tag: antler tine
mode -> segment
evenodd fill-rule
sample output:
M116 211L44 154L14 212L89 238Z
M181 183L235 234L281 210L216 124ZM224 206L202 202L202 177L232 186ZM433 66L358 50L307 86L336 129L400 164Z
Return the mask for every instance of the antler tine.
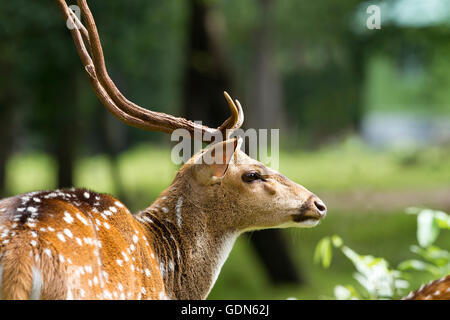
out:
M194 138L199 135L194 135L194 131L198 130L202 132L202 141L209 136L203 134L216 135L219 131L223 134L224 130L231 128L228 119L217 129L213 129L193 122L185 119L176 117L163 113L151 111L141 107L130 101L121 93L109 76L107 71L100 39L94 18L87 4L86 0L77 0L87 28L81 27L81 28L90 48L91 58L86 50L79 50L85 48L78 29L72 33L73 37L83 63L91 79L94 89L104 105L106 101L108 110L120 119L130 125L148 130L159 131L170 133L177 129L182 128L188 130ZM65 17L72 16L64 0L58 0L58 2L67 8L63 11ZM76 22L81 24L77 18ZM229 118L236 118L233 115Z
M244 114L243 109L239 101L236 98L236 104L238 108L238 118L235 124L232 129L237 130L235 129L239 129L242 125L244 121Z
M242 107L237 99L235 104L232 99L228 93L224 90L224 95L227 101L230 108L232 115L224 123L219 129L223 132L225 140L229 138L233 132L241 127L244 120L244 115Z

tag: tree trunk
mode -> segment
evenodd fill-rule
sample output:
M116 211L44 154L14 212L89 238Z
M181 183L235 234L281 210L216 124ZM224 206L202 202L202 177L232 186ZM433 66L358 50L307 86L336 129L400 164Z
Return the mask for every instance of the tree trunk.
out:
M9 91L6 87L6 89L0 97L0 165L0 198L4 198L7 194L6 185L6 168L7 162L13 146L15 126L13 104L13 96L11 96Z
M78 153L78 145L80 133L83 129L80 125L79 119L78 92L78 80L81 73L73 72L71 77L65 77L66 82L63 86L55 85L60 90L54 90L54 94L49 97L53 100L51 104L53 108L55 123L55 128L51 138L55 142L53 153L57 162L58 172L57 180L58 188L68 188L74 186L73 171L74 173L75 160ZM58 108L57 106L63 106Z
M185 75L184 104L185 115L192 120L200 120L208 126L219 126L229 115L228 108L222 95L223 90L231 90L233 74L232 67L227 58L226 50L227 48L221 15L216 8L210 6L209 2L202 0L190 0L191 17L190 24L186 71ZM261 26L257 31L257 39L255 73L254 77L256 82L253 90L252 105L258 106L258 110L253 110L251 117L255 117L252 123L254 128L262 127L273 128L280 124L281 114L281 108L280 81L274 68L270 39L266 38L266 34L270 28L267 22L270 15L270 1L261 1L264 9L265 18ZM279 230L255 232L251 240L272 281L276 283L289 282L299 283L300 279L294 263L288 253L288 249Z
M275 64L274 51L274 39L272 23L274 0L257 0L259 6L261 19L254 32L254 41L252 76L249 101L251 101L248 110L248 117L247 126L254 128L262 128L266 129L275 128L283 128L285 124L282 106L282 94L280 74Z
M2 87L0 94L0 170L0 198L7 196L6 183L6 169L8 158L13 149L14 139L17 133L16 130L17 127L16 114L17 93L13 81L4 79L10 79L11 75L11 65L6 61L0 61L0 74L4 75L3 83L1 83Z
M281 82L279 73L275 65L274 52L274 45L272 29L272 23L274 0L258 0L261 19L255 31L254 38L255 40L253 74L250 100L253 107L249 109L249 117L246 117L248 126L257 129L264 129L281 128L285 127L282 106ZM276 230L265 230L254 233L250 239L260 258L266 267L272 282L276 284L285 283L301 283L301 278L298 269L289 254L289 250L286 244L281 231Z
M229 115L228 107L222 94L224 90L231 90L232 77L230 73L231 69L224 53L224 45L219 45L225 41L222 37L221 20L219 13L212 8L208 1L202 0L190 0L189 4L191 15L189 29L187 53L184 81L184 95L183 93L184 113L186 118L195 121L202 121L202 123L211 127L218 127Z

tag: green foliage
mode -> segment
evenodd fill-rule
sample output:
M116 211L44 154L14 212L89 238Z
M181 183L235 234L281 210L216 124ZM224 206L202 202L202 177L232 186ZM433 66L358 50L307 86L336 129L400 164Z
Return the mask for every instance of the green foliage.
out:
M345 245L339 236L325 237L318 242L314 255L314 261L318 263L322 262L322 266L326 268L330 267L332 256L332 247L339 249L353 264L357 271L354 275L360 286L359 290L350 285L343 286L339 285L335 287L334 294L337 299L397 299L405 294L405 289L409 288L408 274L404 271L408 270L429 272L436 278L442 277L450 273L450 252L433 245L437 238L441 229L449 229L450 216L444 212L427 209L420 210L416 208L409 208L407 213L417 213L417 240L420 246L414 245L409 248L412 252L422 257L426 261L411 259L401 262L396 269L390 267L386 259L381 258L370 255L360 255Z

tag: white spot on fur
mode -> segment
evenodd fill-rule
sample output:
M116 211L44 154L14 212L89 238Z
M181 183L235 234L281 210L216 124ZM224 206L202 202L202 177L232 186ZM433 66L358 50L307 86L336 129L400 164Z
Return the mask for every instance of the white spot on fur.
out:
M50 257L53 256L51 254L51 250L47 248L46 248L42 251Z
M122 256L123 256L125 261L128 262L129 261L129 257L125 254L127 253L121 252Z
M90 194L88 192L84 192L83 196L87 199L91 198L90 197Z
M28 211L32 213L34 213L38 211L37 208L33 207L32 208L31 206L27 208L27 212Z
M89 225L88 221L78 212L77 211L76 216L83 224L88 225Z
M66 240L63 234L59 233L57 233L57 237L63 242L66 242Z
M164 213L168 213L168 209L165 207L163 207L161 208Z
M73 218L70 214L71 213L65 212L64 213L64 217L63 219L69 224L73 223L74 219Z
M182 197L179 197L176 205L176 209L177 221L178 226L181 228L182 219L181 214L181 209L183 201Z
M63 231L65 235L66 234L69 238L73 238L73 234L72 233L69 229L65 228Z

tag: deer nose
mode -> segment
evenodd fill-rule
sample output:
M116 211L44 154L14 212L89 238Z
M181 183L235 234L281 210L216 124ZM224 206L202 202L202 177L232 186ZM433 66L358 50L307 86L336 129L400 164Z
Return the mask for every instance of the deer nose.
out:
M318 198L314 198L316 199L313 199L314 209L316 209L320 216L320 217L324 217L326 215L327 209L326 205Z

